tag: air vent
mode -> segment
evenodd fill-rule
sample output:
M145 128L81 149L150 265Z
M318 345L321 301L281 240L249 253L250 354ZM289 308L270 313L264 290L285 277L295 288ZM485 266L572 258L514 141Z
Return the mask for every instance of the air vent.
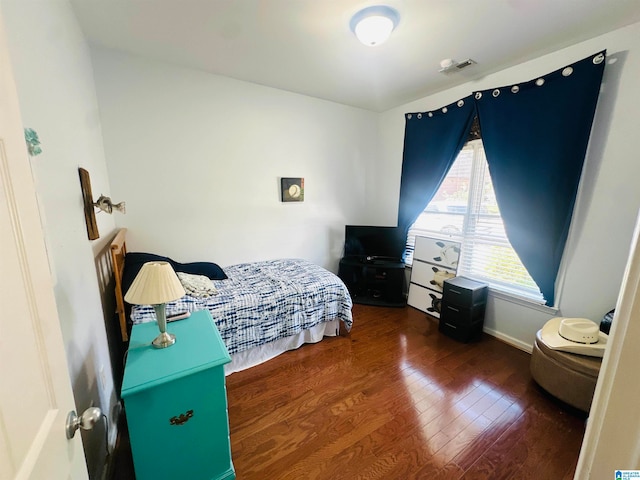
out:
M468 59L456 65L457 70L458 69L462 69L472 65L476 63L475 61L471 59Z
M468 59L461 62L457 62L451 59L445 59L440 62L441 69L439 71L442 73L448 73L454 71L460 70L469 66L478 63L471 59Z

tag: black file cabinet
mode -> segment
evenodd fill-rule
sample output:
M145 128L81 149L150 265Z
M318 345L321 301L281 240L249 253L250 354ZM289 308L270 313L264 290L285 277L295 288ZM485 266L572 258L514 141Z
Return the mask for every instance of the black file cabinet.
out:
M483 326L488 288L487 284L462 277L455 277L444 281L443 293L439 326L439 331L459 341L467 342L480 336Z

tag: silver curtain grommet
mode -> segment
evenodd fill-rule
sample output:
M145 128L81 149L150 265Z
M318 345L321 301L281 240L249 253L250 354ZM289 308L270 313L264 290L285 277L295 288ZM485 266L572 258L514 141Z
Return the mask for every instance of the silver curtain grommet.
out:
M480 92L476 92L475 95L475 99L478 100L482 98L482 93Z
M417 116L418 119L421 119L422 118L422 114L420 113L418 113Z
M462 107L464 105L464 101L463 100L459 100L457 103L458 108L459 107Z
M447 113L448 109L447 107L443 107L442 110L443 113Z
M428 112L428 116L431 117L433 117L433 113L432 112Z
M412 118L412 114L407 114L407 118L410 119Z
M545 79L543 78L538 78L535 82L535 84L538 86L540 86L544 85L545 81Z
M573 72L573 68L571 67L567 67L562 70L562 74L565 78L566 77L570 76Z
M500 94L500 90L498 89L494 89L492 93L493 98L494 97L498 97Z
M518 93L520 89L518 85L515 85L511 87L511 92L515 94L516 93Z
M597 65L603 62L605 57L603 53L600 53L593 58L593 63Z

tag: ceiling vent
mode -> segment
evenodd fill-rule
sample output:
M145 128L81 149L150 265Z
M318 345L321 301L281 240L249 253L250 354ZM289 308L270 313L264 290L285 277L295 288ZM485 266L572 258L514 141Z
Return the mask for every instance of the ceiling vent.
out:
M468 59L461 62L457 62L452 59L445 59L440 62L441 69L438 71L441 73L448 73L457 71L477 63L473 59Z

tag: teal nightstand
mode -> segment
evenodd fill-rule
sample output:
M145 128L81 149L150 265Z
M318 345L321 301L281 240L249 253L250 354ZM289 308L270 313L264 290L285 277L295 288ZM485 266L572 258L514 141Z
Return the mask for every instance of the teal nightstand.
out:
M137 480L153 479L226 480L236 479L231 458L224 367L231 360L208 310L193 312L189 318L168 324L168 331L176 335L176 343L168 348L156 349L150 343L159 334L156 321L133 326L125 369L121 394L124 401L136 476Z

